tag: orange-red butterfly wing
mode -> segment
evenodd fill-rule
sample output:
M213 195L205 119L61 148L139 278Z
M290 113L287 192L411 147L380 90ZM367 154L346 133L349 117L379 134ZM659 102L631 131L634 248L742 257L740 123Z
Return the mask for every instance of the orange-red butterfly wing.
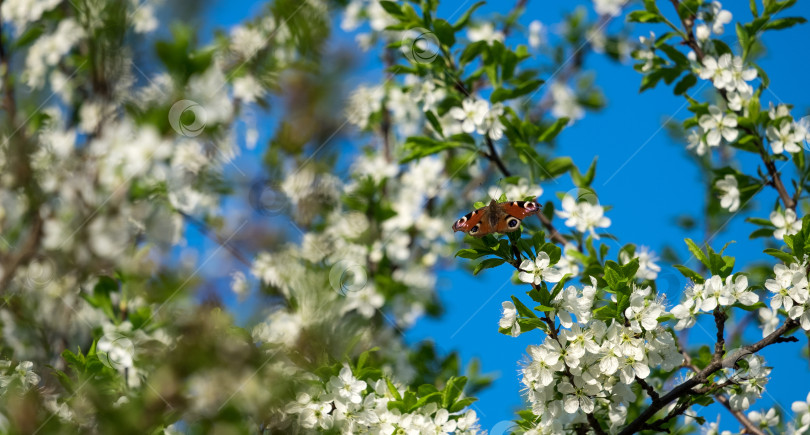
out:
M530 201L512 201L498 204L499 213L499 218L494 231L500 233L512 232L518 230L523 219L536 213L540 210L540 206L536 202Z
M475 237L482 237L493 232L504 233L514 231L518 229L522 220L526 217L534 214L539 211L540 207L536 202L530 201L515 201L500 203L496 203L493 199L489 206L478 209L464 216L455 222L453 226L454 231L463 231Z

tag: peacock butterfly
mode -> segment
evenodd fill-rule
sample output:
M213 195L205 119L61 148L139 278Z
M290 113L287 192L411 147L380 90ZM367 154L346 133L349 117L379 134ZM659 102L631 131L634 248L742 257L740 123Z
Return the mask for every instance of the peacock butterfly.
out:
M475 237L482 237L488 234L495 233L503 233L515 231L519 228L522 220L528 216L535 214L540 210L540 205L533 201L511 201L499 203L493 198L489 205L473 211L462 217L454 223L452 227L454 231L461 231L469 234Z

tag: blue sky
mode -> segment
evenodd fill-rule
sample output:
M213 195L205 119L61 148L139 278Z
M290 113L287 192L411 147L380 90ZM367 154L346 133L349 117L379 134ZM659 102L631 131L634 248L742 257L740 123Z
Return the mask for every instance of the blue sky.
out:
M601 203L614 207L607 213L613 223L609 231L622 242L648 246L658 253L667 245L674 247L683 260L689 257L682 240L686 236L702 241L703 230L686 233L675 226L675 217L682 214L699 215L704 205L704 188L697 169L685 150L685 144L673 141L662 126L666 120L680 121L689 116L683 98L673 96L669 87L662 84L654 90L639 94L638 90L641 77L629 64L618 64L599 55L588 55L585 67L596 72L596 83L607 98L607 107L599 113L592 112L559 135L556 155L569 155L581 167L586 168L595 155L599 157L596 180L593 184ZM512 295L524 295L524 288L509 283L511 272L501 267L475 277L456 269L441 271L438 289L446 311L441 320L424 319L405 335L407 341L414 343L428 338L444 351L459 350L465 364L475 357L481 361L482 371L500 375L492 387L479 395L476 407L484 429L504 428L499 422L513 418L515 410L521 407L518 362L524 358L526 345L542 341L541 334L533 331L514 339L500 334L496 330L502 303ZM805 77L810 65L806 51L796 48L810 40L810 26L806 25L766 34L764 40L769 50L759 62L769 75L772 84L762 100L794 104L794 116L804 116L810 104L810 94ZM766 394L752 409L766 408L778 403L790 416L790 403L806 398L810 377L807 360L798 357L801 346L806 346L806 339L798 343L773 346L762 352L769 364L777 367ZM735 240L726 253L737 257L738 266L769 259L762 253L763 239L747 240L754 227L744 222L746 216L766 217L776 197L771 189L765 189L756 197L753 211L738 214L712 242L716 248ZM225 28L257 12L260 6L248 1L232 2L214 1L200 30L203 40L209 29ZM583 1L555 3L530 1L521 22L524 26L536 18L550 26ZM347 85L346 93L358 80L373 82L382 75L378 59L365 59ZM665 268L661 275L670 283L667 295L671 302L676 301L685 282L673 269ZM556 182L543 183L544 200L573 188L567 176ZM711 421L720 413L724 428L735 429L737 425L732 416L715 404L701 414ZM714 325L695 327L689 338L691 344L708 342L713 337ZM506 13L514 3L490 1L473 16L485 17L494 12ZM747 2L727 1L725 7L731 10L736 21L750 19ZM443 2L438 15L451 21L465 10L457 11L460 2ZM257 168L253 156L247 155L236 162L246 172ZM810 15L810 3L800 2L789 15ZM632 35L646 35L651 28L660 34L664 29L637 24ZM742 167L750 174L757 163L756 159L744 158ZM620 246L606 239L614 258ZM352 37L341 35L338 42L351 45ZM744 335L754 341L759 336L751 329ZM191 245L203 242L190 232ZM733 38L734 28L726 25L726 35ZM670 12L669 2L662 2L661 9ZM271 132L264 131L260 144ZM227 299L238 311L240 306ZM354 149L354 145L347 142L344 146Z

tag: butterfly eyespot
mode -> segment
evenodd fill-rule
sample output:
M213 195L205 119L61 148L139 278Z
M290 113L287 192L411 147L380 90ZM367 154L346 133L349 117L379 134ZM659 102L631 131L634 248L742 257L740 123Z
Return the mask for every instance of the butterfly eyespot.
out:
M478 232L479 230L480 224L477 224L469 230L470 234L474 234Z
M507 226L510 228L515 228L520 225L520 220L516 218L513 217L509 217L507 221Z

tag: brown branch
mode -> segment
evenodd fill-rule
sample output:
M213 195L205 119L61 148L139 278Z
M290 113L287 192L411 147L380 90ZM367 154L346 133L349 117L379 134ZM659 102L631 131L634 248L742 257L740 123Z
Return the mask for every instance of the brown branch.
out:
M758 148L762 159L771 178L771 183L769 183L778 193L786 209L796 210L796 201L788 193L781 179L781 175L777 169L774 163L766 149L760 137L753 131L747 128L742 128L746 133L754 135L759 139L756 142Z
M724 332L724 327L727 316L723 310L719 307L714 310L714 315L717 332L716 337L714 356L713 360L717 361L722 359L723 354L725 345Z
M487 154L487 158L496 164L496 165L502 174L507 177L511 177L511 171L508 170L499 156L493 142L487 134L485 140L489 150L489 153Z
M34 210L30 232L23 245L17 249L15 253L5 258L2 265L4 272L0 281L0 294L6 291L8 286L14 277L17 268L27 263L36 256L43 233L43 221L38 212Z
M758 138L756 144L762 159L771 178L770 184L778 193L780 198L787 209L795 210L797 202L787 191L781 179L781 175L776 168L775 164L766 150L759 134L755 131L746 127L739 127L746 133L752 135ZM694 12L689 17L680 19L687 37L683 42L695 52L698 62L702 64L705 54L700 47L694 35L693 28L695 15ZM725 89L720 89L719 92L726 102L729 100ZM677 12L679 4L679 0L671 0Z
M702 61L704 54L697 41L694 35L693 28L696 12L697 11L690 11L691 15L685 18L681 18L681 22L688 38L683 42L695 51L698 61ZM678 12L680 1L678 0L671 0L671 2L675 8L677 14L680 18L680 14Z
M645 391L648 395L648 396L652 398L653 401L658 400L659 400L659 396L658 394L652 386L648 384L645 380L637 376L636 377L636 381Z
M553 225L550 219L541 213L536 214L543 225L549 231L549 235L550 239L559 244L564 246L568 241Z
M752 422L747 418L743 412L737 410L733 410L730 405L728 398L723 395L719 394L715 396L717 401L727 409L740 423L746 429L747 433L758 435L765 435L765 433Z
M9 118L9 122L12 126L16 126L16 103L14 95L14 88L11 79L10 56L2 42L3 36L3 18L0 13L0 70L2 73L2 84L4 93L3 98L3 108L7 113Z
M246 266L251 267L252 263L235 247L222 238L205 223L179 210L177 212L187 221L196 227L208 238L224 248L235 258Z
M710 375L723 368L733 366L741 353L736 352L725 358L713 361L707 366L692 377L674 388L670 392L656 400L618 434L623 435L632 434L642 430L647 421L668 404L688 394L694 394L693 389L700 384L705 383ZM785 323L768 336L751 345L742 347L739 351L745 354L752 354L772 344L787 341L781 336L799 324L794 319L787 319Z
M728 400L721 392L717 392L714 396L718 402L722 404L746 429L750 433L760 435L764 435L742 412L733 410L729 405ZM678 347L685 359L683 366L695 372L699 372L699 368L692 363L691 357L687 353L680 349L680 344Z
M650 430L662 432L666 430L663 427L666 423L680 415L682 415L691 405L689 401L680 404L670 411L668 415L650 424L645 424L642 428L642 430Z
M542 319L549 327L549 336L556 341L562 346L558 336L558 332L554 321L550 316L548 312L544 312L544 315ZM605 435L606 433L601 427L601 426L593 413L586 413L586 417L589 424L595 433L599 435ZM574 377L567 366L565 366L563 372L563 373L568 379L571 385L575 385L574 381ZM532 284L533 289L537 289L537 285Z

